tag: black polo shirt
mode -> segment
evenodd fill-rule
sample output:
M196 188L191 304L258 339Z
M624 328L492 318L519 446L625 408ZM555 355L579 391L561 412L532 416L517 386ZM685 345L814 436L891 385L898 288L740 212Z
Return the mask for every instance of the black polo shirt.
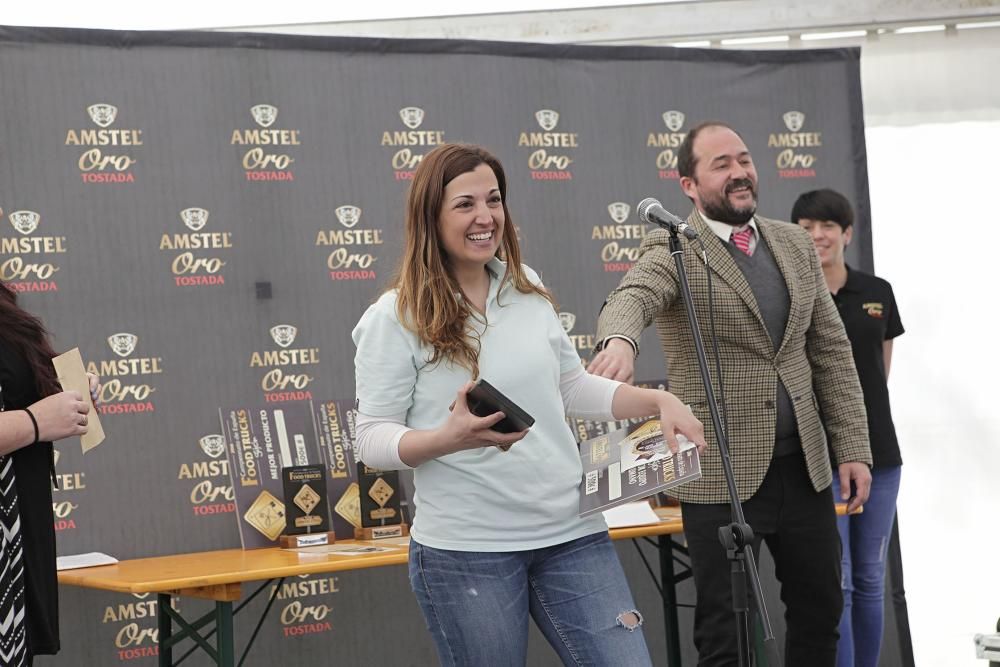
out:
M885 370L883 342L901 335L904 331L897 309L891 285L880 277L849 268L846 283L833 298L837 306L852 346L853 355L867 409L869 433L874 467L900 465L902 461L892 418Z

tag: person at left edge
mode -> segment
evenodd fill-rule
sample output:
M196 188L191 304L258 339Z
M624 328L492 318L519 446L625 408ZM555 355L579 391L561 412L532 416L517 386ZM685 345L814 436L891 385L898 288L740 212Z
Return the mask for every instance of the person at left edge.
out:
M560 322L552 298L533 270L521 264L517 236L508 211L506 177L499 160L479 146L447 144L427 154L418 167L408 195L405 248L393 287L366 311L353 332L358 403L357 446L360 459L380 469L414 469L416 510L410 547L410 580L443 665L522 666L526 661L529 614L565 664L649 666L650 659L635 606L602 516L578 517L582 466L567 414L602 420L658 415L674 449L678 432L704 447L703 425L669 392L637 388L587 374ZM481 418L469 413L465 396L475 377L485 378L537 420L528 431L505 435L491 430L503 413Z
M0 525L0 665L32 665L33 655L58 653L59 647L55 536L51 486L55 479L52 441L87 432L89 405L76 391L61 391L51 361L55 355L41 321L18 305L15 292L0 282ZM96 376L90 375L91 399L95 397L99 389Z

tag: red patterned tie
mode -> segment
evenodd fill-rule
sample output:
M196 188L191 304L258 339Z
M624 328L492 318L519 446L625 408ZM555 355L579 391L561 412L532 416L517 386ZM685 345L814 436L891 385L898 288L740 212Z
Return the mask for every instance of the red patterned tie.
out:
M750 247L750 243L753 236L753 228L748 225L741 231L734 231L731 236L731 239L734 245L745 254L749 256L752 255Z

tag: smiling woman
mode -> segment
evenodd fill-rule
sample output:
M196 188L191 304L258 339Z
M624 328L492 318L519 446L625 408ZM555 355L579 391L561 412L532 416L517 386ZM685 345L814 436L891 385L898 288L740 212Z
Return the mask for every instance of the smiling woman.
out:
M446 185L438 225L447 261L465 295L469 298L474 308L482 313L485 307L486 289L488 285L487 275L482 270L484 265L498 253L505 226L505 213L497 177L490 166L484 163L467 172L459 175Z
M453 357L471 370L474 377L478 375L478 363L467 323L474 310L482 313L490 276L485 266L493 259L506 260L503 266L517 292L535 294L551 302L547 291L528 279L521 263L520 249L506 203L506 175L498 159L480 147L447 143L428 154L415 174L408 196L406 224L406 245L394 282L398 293L397 311L401 321L434 350L431 362L447 357ZM487 231L493 234L491 238L482 238Z
M382 469L414 469L415 511L410 552L410 581L444 665L525 663L529 614L565 663L649 665L650 660L629 589L601 515L579 518L582 465L566 415L606 420L659 414L669 440L678 431L703 446L702 426L671 393L634 387L586 374L548 294L535 272L520 263L520 252L507 204L507 178L497 158L478 146L447 144L429 152L417 167L408 197L405 248L394 286L366 311L354 331L358 412L356 423L358 456L369 466ZM505 416L501 411L481 418L469 412L467 396L475 378L483 378L536 419L527 430L506 434L493 429Z

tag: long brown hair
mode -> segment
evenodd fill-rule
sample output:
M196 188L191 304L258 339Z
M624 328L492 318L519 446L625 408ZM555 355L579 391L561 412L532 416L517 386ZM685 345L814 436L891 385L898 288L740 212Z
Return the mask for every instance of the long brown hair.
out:
M465 144L444 144L427 154L418 165L408 193L405 226L405 247L392 284L398 291L397 314L403 325L434 350L431 363L447 359L470 370L474 378L478 376L479 341L469 321L472 311L466 300L459 297L461 289L452 271L439 234L438 221L442 209L445 187L455 178L484 164L491 168L497 179L505 220L498 257L507 263L502 281L509 280L518 291L526 294L535 293L552 302L551 296L543 289L530 282L523 272L516 231L507 206L507 187L505 173L498 159L482 147Z
M23 356L32 372L38 393L43 397L61 391L51 359L56 355L49 341L48 334L40 319L30 314L18 306L15 292L0 281L0 338Z

